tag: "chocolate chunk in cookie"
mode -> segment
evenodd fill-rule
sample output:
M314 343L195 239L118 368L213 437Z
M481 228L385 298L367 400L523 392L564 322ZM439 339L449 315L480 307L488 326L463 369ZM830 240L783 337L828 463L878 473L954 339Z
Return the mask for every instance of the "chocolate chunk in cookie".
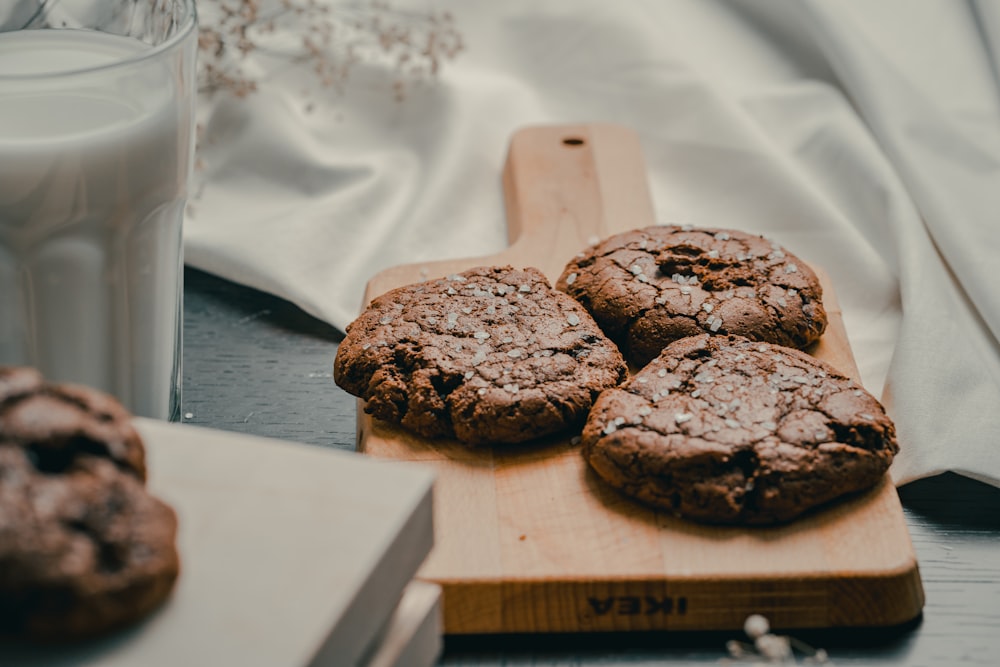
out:
M143 446L123 407L109 396L80 386L46 385L35 371L22 368L0 368L0 634L38 641L67 641L100 635L139 619L165 600L179 573L179 559L175 544L177 521L172 509L146 492Z
M873 486L882 478L898 449L894 426L877 400L855 382L822 362L794 349L732 336L699 335L674 342L626 383L602 393L591 412L583 433L583 454L598 475L625 493L647 504L704 522L761 524L786 521L813 507Z
M3 439L28 448L40 469L63 470L74 456L88 453L109 459L123 470L132 472L141 480L145 479L144 451L138 434L130 422L131 415L117 400L106 394L79 385L63 384L47 384L35 369L24 367L0 367L0 433Z
M762 237L733 230L656 226L615 235L587 249L569 262L555 286L580 301L631 362L640 368L674 340L703 333L734 334L804 350L820 338L827 324L820 283L810 267L777 244Z
M428 438L452 437L470 445L521 442L580 426L599 392L620 382L627 372L621 355L578 302L553 289L539 270L504 267L480 267L444 278L400 287L376 298L350 326L337 352L333 375L338 385L366 401L366 410L377 418L397 424Z

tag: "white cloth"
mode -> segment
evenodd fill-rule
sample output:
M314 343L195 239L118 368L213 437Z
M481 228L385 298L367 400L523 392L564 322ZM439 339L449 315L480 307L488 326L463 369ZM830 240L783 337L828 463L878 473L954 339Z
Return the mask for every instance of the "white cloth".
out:
M891 471L899 484L950 469L1000 486L1000 291L991 271L1000 253L1000 4L988 0L691 0L435 2L453 12L468 48L434 85L417 87L398 105L387 90L391 72L368 67L345 95L324 97L312 113L302 112L301 78L283 73L246 100L218 98L203 109L207 122L200 190L185 230L187 261L195 266L287 298L342 329L357 313L366 278L390 264L495 252L506 242L498 175L511 132L528 124L610 120L639 132L659 221L732 227L770 235L832 276L864 384L885 402L897 425L903 449Z

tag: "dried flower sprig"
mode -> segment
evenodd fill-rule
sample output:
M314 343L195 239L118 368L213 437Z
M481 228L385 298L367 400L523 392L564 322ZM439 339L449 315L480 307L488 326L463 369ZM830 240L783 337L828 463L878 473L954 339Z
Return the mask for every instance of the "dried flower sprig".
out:
M759 614L754 614L747 617L744 623L744 632L752 643L730 640L725 644L730 657L738 661L748 660L760 664L799 664L796 659L797 654L804 656L802 664L811 665L831 665L827 652L823 649L816 649L793 637L770 633L770 624L767 618Z
M200 25L199 42L200 59L199 89L208 94L223 91L241 97L254 93L263 81L248 68L248 58L252 53L275 64L304 65L315 75L315 80L323 87L343 91L352 69L359 64L387 66L394 72L393 95L401 100L411 84L436 77L444 62L454 59L463 49L462 37L450 13L434 11L420 12L396 10L386 0L199 0Z

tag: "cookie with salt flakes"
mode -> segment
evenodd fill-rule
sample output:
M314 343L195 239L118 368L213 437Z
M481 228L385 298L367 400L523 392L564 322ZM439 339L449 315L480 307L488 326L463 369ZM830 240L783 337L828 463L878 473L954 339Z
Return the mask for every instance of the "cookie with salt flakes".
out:
M621 354L580 304L553 288L537 268L479 267L439 279L403 286L377 297L348 328L334 362L334 379L339 386L366 401L366 412L428 438L454 438L470 446L522 442L580 427L599 392L623 380L627 371Z
M567 264L556 286L582 303L605 332L617 344L630 362L640 368L674 340L703 333L734 334L804 350L821 337L827 323L819 280L809 266L780 245L760 236L730 229L654 226L614 235L586 249Z
M591 411L582 436L583 454L595 472L608 483L643 503L698 521L729 524L764 524L788 521L816 506L874 486L883 477L898 449L894 426L879 402L854 381L822 362L794 349L732 336L702 335L675 341L629 381L602 394Z

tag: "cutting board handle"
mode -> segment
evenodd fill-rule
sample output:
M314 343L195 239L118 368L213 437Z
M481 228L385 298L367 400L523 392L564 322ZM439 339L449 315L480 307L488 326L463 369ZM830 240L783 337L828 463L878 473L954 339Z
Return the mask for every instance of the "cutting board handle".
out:
M390 289L416 280L435 278L476 266L509 264L517 268L533 266L542 270L553 282L571 258L595 240L619 231L647 226L655 223L645 166L637 135L627 127L600 123L592 124L534 126L517 130L511 139L503 174L503 183L510 247L494 255L397 266L378 273L369 282L364 302Z
M503 174L503 182L510 248L502 254L521 264L528 262L540 268L552 279L571 257L595 240L624 229L639 228L655 223L645 166L637 135L629 128L611 124L581 124L528 127L517 131L512 137Z

